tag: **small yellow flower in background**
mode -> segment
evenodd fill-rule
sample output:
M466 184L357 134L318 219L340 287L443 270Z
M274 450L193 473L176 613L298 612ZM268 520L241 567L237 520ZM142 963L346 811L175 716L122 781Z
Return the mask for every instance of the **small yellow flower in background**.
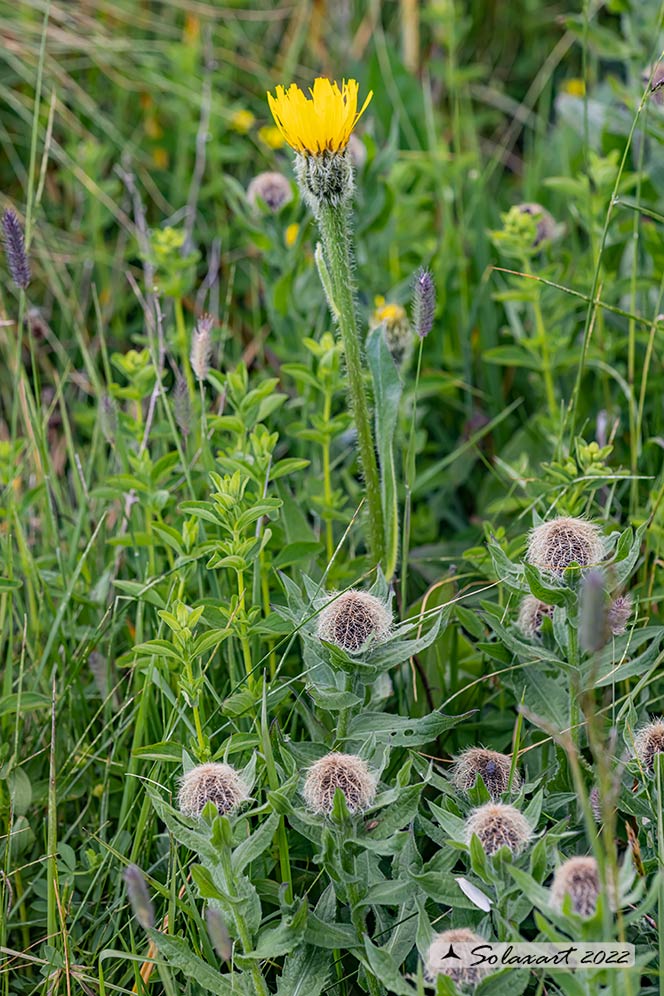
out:
M291 248L296 243L299 233L300 226L296 223L288 225L284 233L284 240L286 247Z
M310 90L311 99L295 84L291 84L287 89L280 85L276 87L275 97L268 92L268 102L277 126L287 144L295 151L304 154L318 155L324 152L343 152L348 144L352 131L374 95L370 92L360 110L357 110L358 96L358 82L353 79L343 81L341 90L337 83L324 78L317 78Z
M230 124L232 129L241 134L246 134L253 126L255 122L255 117L252 112L246 109L239 109L231 116Z
M163 129L156 118L153 114L149 114L145 120L144 127L147 137L154 140L161 138L163 135Z
M166 169L168 166L170 161L168 151L162 147L158 147L154 149L152 156L155 167L159 169Z
M397 323L403 321L406 317L405 309L401 305L394 303L381 303L374 312L373 317L373 321L376 325L382 322L389 324ZM376 303L378 306L378 299Z
M585 83L583 79L577 78L570 78L562 82L561 87L562 92L575 97L583 97L585 94Z
M259 128L258 135L260 141L271 149L279 149L283 147L285 143L284 138L279 128L273 125L266 125Z
M187 14L183 29L183 41L187 44L194 44L199 41L201 30L200 19L196 16L191 14Z

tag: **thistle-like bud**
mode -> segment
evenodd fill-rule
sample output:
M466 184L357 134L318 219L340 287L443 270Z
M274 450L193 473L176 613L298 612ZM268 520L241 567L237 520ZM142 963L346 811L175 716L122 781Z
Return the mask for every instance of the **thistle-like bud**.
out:
M321 639L335 644L349 653L358 653L371 637L375 641L384 640L390 632L392 621L391 612L381 600L366 592L349 590L335 598L332 592L332 599L320 612L317 629L317 636Z
M603 572L598 569L590 569L584 574L581 584L579 637L580 646L583 650L590 653L596 653L604 647L608 638L608 626L605 581Z
M389 303L377 306L372 317L372 328L382 324L385 342L397 366L404 365L412 352L413 336L411 325L405 310L401 305L394 303Z
M428 950L424 966L424 976L427 983L435 985L439 975L447 976L460 988L471 988L477 985L492 969L485 964L475 965L465 965L455 949L455 945L468 944L475 946L484 943L484 939L471 930L464 927L441 932L435 936Z
M609 606L607 617L608 625L612 635L616 636L624 633L633 610L633 602L630 594L626 593L618 596L612 600Z
M354 133L350 135L347 147L354 167L360 171L366 163L368 155L366 146L362 140Z
M4 212L2 220L3 239L8 268L12 280L17 287L24 290L28 287L31 278L30 265L26 251L22 227L16 212L11 208L7 208Z
M470 843L472 836L477 836L486 854L493 857L504 845L508 847L513 856L517 856L526 848L532 837L532 830L524 816L513 806L497 803L488 803L472 811L465 824L466 842Z
M425 338L432 329L434 319L436 302L436 290L431 272L425 268L420 268L416 274L413 282L412 305L413 324L417 335L421 339Z
M100 425L102 433L109 444L113 445L117 436L118 426L118 414L116 402L111 395L105 393L101 399L99 412L100 416Z
M335 793L337 788L341 790L345 798L348 811L353 814L361 813L370 807L375 797L377 781L364 760L357 755L346 754L333 752L320 759L309 768L304 786L303 795L308 808L316 814L329 814L333 807Z
M651 775L654 771L655 758L657 754L664 753L664 717L652 721L637 731L634 740L634 753L644 769Z
M571 858L558 867L555 873L550 892L550 898L551 906L561 911L565 896L570 895L573 913L584 918L588 918L594 915L600 890L600 883L597 862L593 857L585 857L581 856Z
M249 799L249 789L242 777L231 765L220 763L206 763L193 768L182 777L178 798L179 808L184 815L195 818L199 816L208 802L212 802L221 816L230 813Z
M553 240L557 233L557 226L553 217L541 204L534 202L528 202L517 205L517 210L522 214L532 216L536 222L536 234L532 245L534 249L544 242Z
M125 869L124 878L128 896L136 920L145 931L154 927L155 920L153 907L142 871L137 865L131 864Z
M326 204L335 207L345 204L351 199L354 187L353 168L350 151L346 149L339 152L324 151L316 155L297 153L295 159L295 171L299 186L305 200L315 217L319 217L321 206Z
M262 201L272 212L276 212L292 200L292 191L289 182L281 173L269 171L256 175L250 182L247 189L247 199L250 205L255 209L260 207Z
M553 607L542 602L533 595L527 595L523 599L520 605L517 621L517 624L522 633L530 639L534 639L540 636L542 624L545 616L552 617L553 613Z
M511 768L511 758L504 754L489 749L472 747L466 750L456 758L452 771L453 784L461 791L466 793L474 786L477 776L481 777L492 798L497 799L507 790ZM516 789L520 784L521 779L516 769L512 781L512 787Z
M208 314L203 314L199 319L195 328L192 343L190 358L191 367L196 377L200 382L204 381L208 374L211 351L211 331L214 324L214 318Z
M185 378L176 370L175 383L173 389L173 405L175 420L180 430L185 438L189 435L191 428L191 418L192 412L191 405L191 401L188 388Z
M547 571L560 576L571 564L576 563L583 568L591 566L601 561L604 556L604 546L600 530L595 524L582 519L569 517L558 517L533 528L529 534L527 556L529 563L543 571Z

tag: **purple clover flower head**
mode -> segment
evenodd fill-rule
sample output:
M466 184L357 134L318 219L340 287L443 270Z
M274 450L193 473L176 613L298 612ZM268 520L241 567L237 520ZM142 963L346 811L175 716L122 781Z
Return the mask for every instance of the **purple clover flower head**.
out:
M436 290L431 272L423 266L416 274L414 279L412 304L413 312L413 322L415 330L420 339L424 339L432 329L435 311L436 299Z

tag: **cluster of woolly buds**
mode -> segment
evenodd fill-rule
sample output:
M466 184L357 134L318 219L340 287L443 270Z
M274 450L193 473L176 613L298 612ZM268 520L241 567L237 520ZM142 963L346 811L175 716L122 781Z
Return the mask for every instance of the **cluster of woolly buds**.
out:
M348 810L352 814L361 813L370 807L374 800L376 792L377 780L365 761L357 755L333 752L321 758L309 768L304 786L303 793L306 804L313 813L329 815L333 807L335 792L339 788L344 796Z
M529 563L543 571L560 576L568 566L575 563L584 568L598 563L603 559L605 551L601 532L595 524L582 519L569 517L560 517L541 524L530 531L528 542L527 557Z
M664 753L664 718L659 718L643 726L636 734L634 738L634 753L643 768L649 773L654 773L655 758L657 754Z
M507 846L513 856L518 856L528 845L532 836L532 830L527 820L515 807L499 803L488 803L472 811L465 823L466 842L470 843L472 836L476 835L487 855L494 856L503 846Z
M321 611L318 618L317 635L320 639L336 645L350 653L356 653L361 650L370 638L376 641L384 640L389 634L392 623L392 616L390 611L380 599L366 592L349 590L336 597L331 593L331 600Z
M221 816L230 813L249 799L249 788L237 770L228 764L220 763L207 763L196 766L182 777L179 791L178 802L180 810L184 815L194 818L200 816L207 803L212 802Z
M541 204L534 202L528 202L517 205L517 209L521 214L533 217L536 223L536 234L531 247L535 248L539 247L542 243L553 240L556 236L558 229L555 221L552 215Z
M633 608L632 596L628 593L616 597L611 602L608 609L607 618L609 629L614 636L620 635L625 632L627 624L632 614Z
M387 303L378 305L372 317L372 326L374 327L382 324L385 342L397 366L403 366L411 354L413 343L413 331L405 309L401 305L394 303Z
M455 949L455 945L467 944L475 946L483 944L484 940L470 929L458 928L444 931L436 935L429 947L424 965L424 976L427 983L435 985L439 976L448 976L458 987L475 987L492 969L485 964L477 965L465 965L464 960Z
M469 748L456 758L452 771L453 784L461 791L466 793L474 786L477 776L481 777L492 798L497 799L507 790L511 768L511 758L499 752L483 748ZM518 788L520 781L520 776L515 769L512 782L513 788Z
M558 910L562 910L566 895L570 897L572 909L575 914L584 918L588 918L594 915L600 890L600 882L597 861L592 857L579 856L571 858L558 867L554 875L550 893L551 906Z
M292 200L292 191L288 180L281 173L270 171L258 173L250 182L247 189L247 199L252 208L256 209L260 207L261 203L265 204L272 212L276 212Z
M528 595L521 601L517 620L517 624L522 633L530 639L534 639L540 635L543 621L545 616L552 617L553 613L553 606L547 604L541 601L532 595Z

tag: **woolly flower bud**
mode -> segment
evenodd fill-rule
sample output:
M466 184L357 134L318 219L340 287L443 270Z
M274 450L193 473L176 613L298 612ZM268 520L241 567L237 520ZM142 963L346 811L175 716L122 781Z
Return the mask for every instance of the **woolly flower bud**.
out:
M628 593L623 595L618 596L610 603L607 616L608 625L611 632L615 637L625 632L627 624L631 616L633 608L632 596Z
M634 754L648 773L653 773L656 755L664 752L664 718L659 718L643 726L636 734L634 740Z
M600 890L600 884L597 863L593 857L573 857L559 866L555 872L550 892L551 906L561 911L566 894L570 896L573 913L585 918L590 917L594 915Z
M142 871L136 864L130 864L123 873L128 896L136 920L145 931L154 926L154 911Z
M449 977L458 987L472 987L478 984L492 969L486 965L464 965L453 946L461 944L469 944L476 945L485 943L483 939L471 930L463 928L444 931L436 935L428 950L424 966L424 975L426 982L435 985L438 976L443 975Z
M413 284L412 309L414 328L419 338L424 339L432 329L434 319L436 300L436 292L432 275L429 270L422 268L416 273Z
M508 786L511 767L511 758L504 754L484 748L469 748L456 758L452 774L454 785L461 791L466 793L474 786L477 775L481 776L492 798L497 799L507 790ZM512 784L514 788L518 788L521 778L515 770Z
M553 607L542 602L532 595L529 595L524 597L520 605L517 621L518 627L524 635L533 640L540 635L543 620L545 616L552 617L553 613Z
M507 846L514 857L519 855L527 846L533 834L525 817L515 807L498 803L488 803L472 811L465 823L466 839L469 844L473 835L477 836L486 854L492 857L502 846Z
M353 133L350 137L347 146L353 166L358 169L362 169L366 163L368 155L366 145L358 136Z
M409 356L412 348L413 340L411 325L405 310L400 304L390 303L377 306L372 318L372 328L382 324L385 342L395 362L399 366L403 365Z
M208 314L203 314L198 321L194 333L191 350L190 361L193 372L199 381L204 381L208 373L211 350L210 334L214 323L214 318Z
M600 561L604 555L604 546L599 528L594 524L583 519L568 517L559 517L534 528L530 533L528 543L527 558L530 564L544 571L559 575L573 563L577 563L582 567L587 567Z
M260 202L264 203L272 212L276 212L292 200L292 192L289 182L281 173L268 171L256 175L250 182L247 189L247 198L253 209L260 207Z
M206 763L193 768L182 777L178 798L179 808L184 815L191 817L198 817L208 802L212 802L220 814L228 814L249 799L249 789L240 775L232 766L221 763Z
M25 290L29 285L31 276L29 260L26 252L22 227L16 212L11 208L7 208L3 214L2 223L3 238L8 267L11 278L18 288Z
M303 792L305 801L310 810L319 814L329 814L333 806L335 792L338 787L344 795L349 812L353 814L362 812L371 806L375 796L377 781L362 758L356 755L332 752L314 763L308 771Z
M362 649L372 636L377 642L385 639L391 629L392 619L390 611L381 600L366 592L349 590L330 601L320 613L318 621L317 636L321 639L335 644L349 653L355 653Z
M517 210L522 214L534 217L536 224L536 234L532 246L535 248L545 241L549 241L555 238L557 231L556 223L552 215L541 204L534 202L528 202L517 205Z
M299 187L305 200L315 217L319 216L321 205L326 204L336 207L346 203L352 195L354 186L351 155L347 147L343 152L324 151L317 155L295 154L295 169Z

